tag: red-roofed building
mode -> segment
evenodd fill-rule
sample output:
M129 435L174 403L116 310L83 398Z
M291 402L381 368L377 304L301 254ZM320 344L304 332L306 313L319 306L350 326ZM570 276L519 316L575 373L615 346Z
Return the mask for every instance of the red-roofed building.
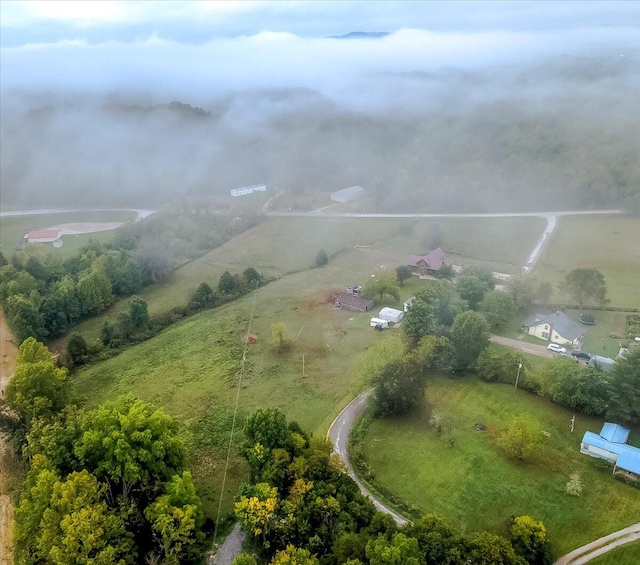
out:
M45 229L43 230L35 230L25 234L24 239L25 243L52 243L54 247L58 248L62 247L62 231L55 229Z
M414 273L421 275L431 275L435 276L443 266L452 266L453 262L440 247L425 255L410 255L409 259L407 263Z

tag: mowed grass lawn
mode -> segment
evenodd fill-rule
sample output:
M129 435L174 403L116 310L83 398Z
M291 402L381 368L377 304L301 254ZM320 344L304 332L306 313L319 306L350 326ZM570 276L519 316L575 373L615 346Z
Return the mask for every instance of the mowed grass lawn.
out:
M421 512L434 512L465 533L484 529L506 535L506 522L511 515L529 515L544 522L555 553L559 556L590 541L636 522L640 519L640 490L613 478L610 465L579 453L580 440L586 430L600 431L602 420L577 416L574 433L569 428L572 413L541 398L522 391L515 392L511 386L485 383L473 376L460 378L434 377L428 381L425 406L406 417L398 419L373 420L361 441L362 454L375 476L375 484L403 500L418 507ZM508 459L496 443L496 435L516 414L524 414L536 421L550 436L545 438L539 454L526 462ZM565 489L570 473L579 472L585 486L582 495L578 497L566 495ZM440 437L428 423L433 412L443 417L446 429ZM487 431L481 432L474 429L476 423L487 425ZM454 446L450 448L449 435L454 438Z
M574 301L557 289L557 285L567 273L576 268L594 268L599 270L605 275L611 306L636 308L640 307L640 254L638 246L640 239L640 218L565 217L560 219L552 240L535 271L535 276L539 279L552 283L555 292L552 301L573 303Z
M365 283L368 278L382 267L390 271L405 263L410 253L424 253L431 250L429 244L434 225L439 224L442 234L442 246L457 262L486 265L494 270L514 272L519 270L543 229L544 222L537 218L493 219L448 219L411 221L398 219L322 218L281 218L269 219L207 254L176 269L166 283L148 287L139 294L148 302L150 314L166 311L174 306L187 303L191 295L201 282L206 282L216 289L220 275L227 270L235 274L252 265L267 277L281 279L289 274L310 270L319 249L324 249L330 257L331 282L336 289L354 282ZM127 309L128 300L124 299L115 304L103 314L81 324L77 330L91 340L97 336L105 318L115 319L118 313ZM300 283L293 279L291 291L294 295L299 293L295 286ZM311 279L315 279L320 271L313 269Z
M12 254L21 245L24 235L30 231L44 229L55 225L82 222L122 222L133 221L136 217L136 213L132 211L88 211L84 212L72 212L3 217L0 221L0 238L5 256ZM115 230L83 234L77 236L67 235L62 237L64 247L56 249L50 244L30 244L31 247L58 255L66 258L73 255L92 238L104 243L114 238Z
M591 561L591 565L637 565L640 561L640 541L636 541L624 546L617 548L606 554Z

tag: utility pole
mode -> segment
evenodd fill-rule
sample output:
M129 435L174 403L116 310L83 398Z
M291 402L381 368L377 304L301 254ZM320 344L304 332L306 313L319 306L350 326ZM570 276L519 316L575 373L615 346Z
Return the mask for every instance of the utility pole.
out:
M514 391L517 390L518 383L520 371L522 367L523 366L521 361L519 361L518 364L518 369L514 387Z
M574 431L574 428L576 416L574 415L573 414L571 421L571 426L570 430L573 434Z
M305 377L305 355L303 352L302 359L303 375L302 375L304 379Z

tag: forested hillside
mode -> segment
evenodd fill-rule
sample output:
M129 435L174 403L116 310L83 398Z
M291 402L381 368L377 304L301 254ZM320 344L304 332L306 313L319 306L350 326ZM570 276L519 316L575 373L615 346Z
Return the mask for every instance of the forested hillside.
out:
M227 195L230 188L264 182L273 191L328 193L357 183L367 189L370 197L361 204L370 211L484 211L619 207L639 208L640 155L637 60L618 56L577 59L500 70L382 73L357 79L360 91L331 97L307 88L274 88L213 95L196 106L177 102L153 103L124 92L107 98L35 94L4 103L2 126L3 158L1 173L3 205L133 205L156 206L179 197Z

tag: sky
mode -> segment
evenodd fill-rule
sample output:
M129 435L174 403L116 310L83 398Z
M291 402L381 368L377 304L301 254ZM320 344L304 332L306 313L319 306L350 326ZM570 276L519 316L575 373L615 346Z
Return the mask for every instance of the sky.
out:
M634 56L640 45L640 1L610 2L213 2L0 1L0 87L3 93L43 91L62 93L127 92L162 99L188 96L202 104L210 93L258 88L302 87L317 90L328 96L340 96L356 79L381 73L426 72L449 67L471 69L495 65L521 65L561 54L579 56L596 52L609 56ZM328 38L356 31L387 32L391 35L380 39L339 41Z

